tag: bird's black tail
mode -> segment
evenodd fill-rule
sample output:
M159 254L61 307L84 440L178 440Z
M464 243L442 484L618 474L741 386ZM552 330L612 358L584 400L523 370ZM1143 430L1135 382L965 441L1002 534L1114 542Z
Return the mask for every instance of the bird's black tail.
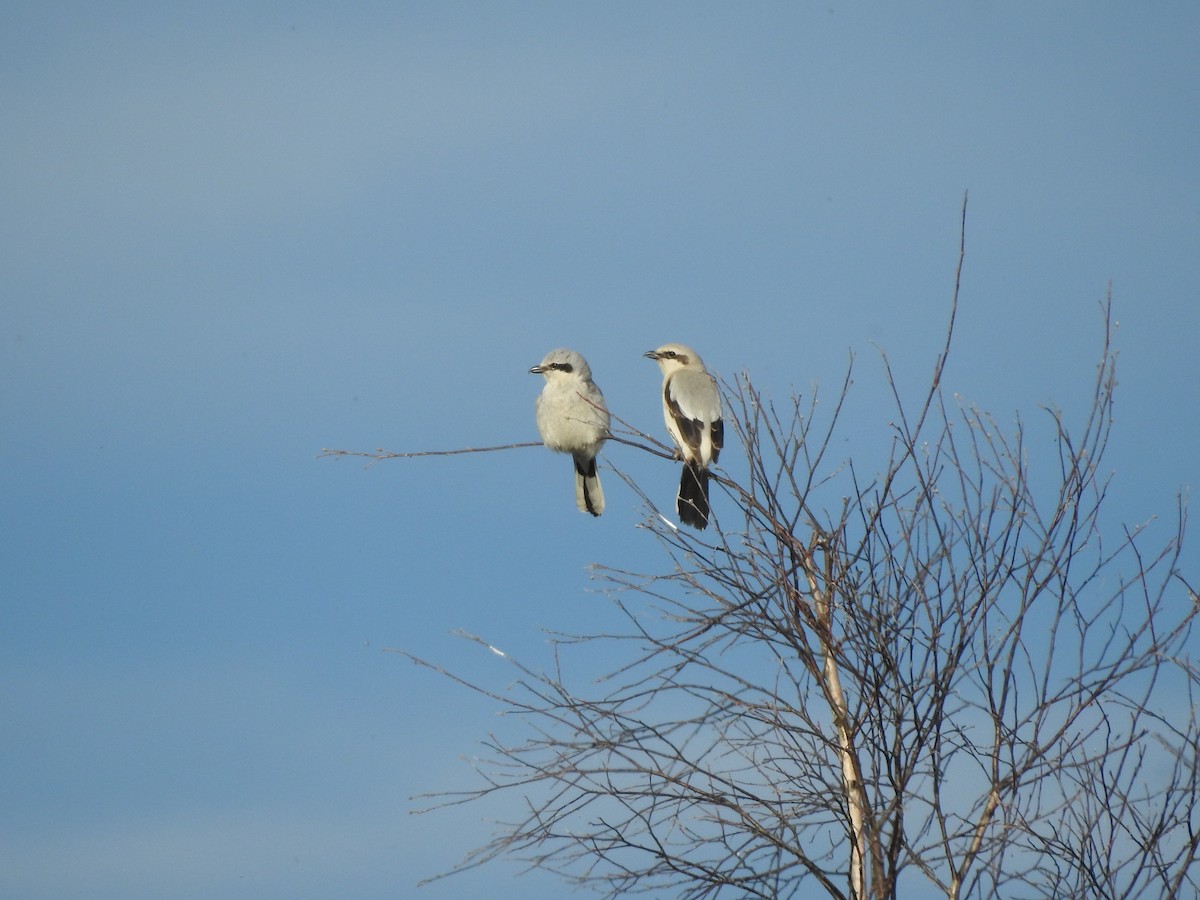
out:
M709 516L708 486L709 474L708 469L686 461L683 467L679 492L677 500L677 512L682 523L700 530L707 528Z
M576 500L579 510L597 517L603 513L605 504L604 497L598 474L597 464L594 457L586 458L575 456L574 460L576 477Z

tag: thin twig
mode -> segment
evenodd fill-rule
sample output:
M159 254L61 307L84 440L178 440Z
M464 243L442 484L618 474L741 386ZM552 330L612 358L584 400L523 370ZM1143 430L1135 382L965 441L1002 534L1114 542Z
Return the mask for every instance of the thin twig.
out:
M371 460L371 464L382 460L442 456L446 456L544 446L543 442L538 441L474 448L470 447L457 449L402 452L396 452L378 448L374 451L358 451L330 448L323 448L317 458L359 457ZM631 440L610 432L607 440L633 447L663 458L674 461L679 459L671 448L617 416L610 413L612 419L627 429L627 434L641 439L649 443ZM587 397L580 396L585 402L592 403Z
M526 442L478 448L465 448L449 450L440 450L405 452L394 452L379 448L374 451L356 451L327 448L323 448L317 458L334 457L357 457L370 459L374 462L391 459L457 455L469 453L488 452L530 447L539 447L544 445L540 442Z

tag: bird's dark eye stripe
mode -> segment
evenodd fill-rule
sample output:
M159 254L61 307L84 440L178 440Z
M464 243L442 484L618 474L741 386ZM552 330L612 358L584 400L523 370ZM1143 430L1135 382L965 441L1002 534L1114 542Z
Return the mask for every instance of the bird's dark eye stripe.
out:
M569 363L553 363L552 367L561 371L569 373L573 371L573 366Z

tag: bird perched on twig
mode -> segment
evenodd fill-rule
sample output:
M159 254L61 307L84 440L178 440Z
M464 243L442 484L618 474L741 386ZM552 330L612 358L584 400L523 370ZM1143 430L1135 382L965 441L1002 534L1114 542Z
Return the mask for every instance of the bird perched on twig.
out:
M656 360L664 376L662 389L664 416L667 429L677 447L677 454L684 462L677 502L677 512L682 523L702 530L707 527L710 510L708 496L709 465L716 463L723 445L723 426L720 396L716 383L695 351L685 345L668 343L643 355Z
M549 351L541 363L530 368L530 373L543 375L546 383L536 401L536 423L544 444L551 450L572 454L575 471L576 504L580 510L597 517L603 512L605 503L597 468L596 457L609 433L610 418L600 389L592 380L590 366L580 354L572 350L561 348Z

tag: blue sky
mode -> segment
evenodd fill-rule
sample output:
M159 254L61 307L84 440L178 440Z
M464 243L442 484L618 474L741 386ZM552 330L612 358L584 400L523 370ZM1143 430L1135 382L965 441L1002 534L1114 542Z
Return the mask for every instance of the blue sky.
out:
M533 400L542 382L525 372L555 345L584 352L614 412L651 432L661 430L657 368L640 353L669 339L690 343L725 377L747 369L765 392L835 388L853 351L857 378L841 447L862 471L882 464L888 416L875 347L885 348L906 390L919 387L940 346L956 262L961 198L969 190L967 261L947 388L1010 424L1018 413L1030 427L1032 459L1052 444L1041 404L1083 416L1101 346L1101 305L1111 282L1120 355L1109 513L1131 524L1172 512L1175 495L1195 483L1200 424L1200 118L1199 7L1191 3L969 3L885 4L150 4L9 3L0 8L0 715L0 894L16 897L396 897L486 839L500 806L413 817L411 794L475 784L466 761L490 730L520 731L487 702L384 650L400 646L503 689L513 669L451 632L465 628L540 669L550 662L544 629L604 630L616 617L585 571L591 562L651 571L662 565L634 494L609 472L606 514L595 522L573 509L569 462L539 449L362 465L316 458L322 448L414 450L534 441ZM562 895L558 882L501 865L423 889L422 897ZM677 478L666 465L616 445L605 454L669 505ZM1194 580L1200 552L1185 553Z

